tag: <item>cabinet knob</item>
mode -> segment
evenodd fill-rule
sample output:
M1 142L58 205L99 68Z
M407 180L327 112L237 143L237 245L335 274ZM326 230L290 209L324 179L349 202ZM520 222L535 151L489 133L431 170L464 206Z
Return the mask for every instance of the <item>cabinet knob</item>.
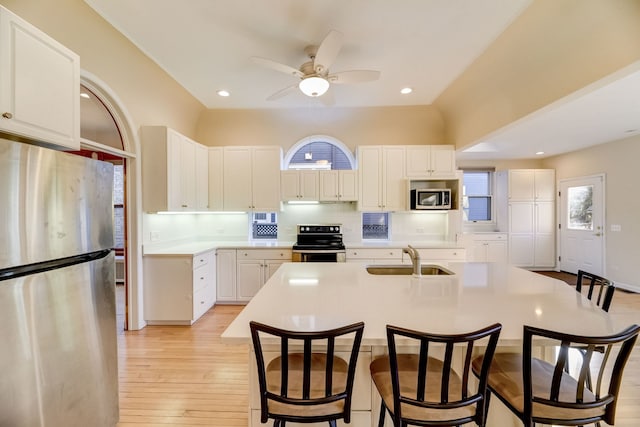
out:
M13 117L12 113L8 112L4 112L2 115L3 118L10 119Z
M185 204L180 205L184 208L189 207Z

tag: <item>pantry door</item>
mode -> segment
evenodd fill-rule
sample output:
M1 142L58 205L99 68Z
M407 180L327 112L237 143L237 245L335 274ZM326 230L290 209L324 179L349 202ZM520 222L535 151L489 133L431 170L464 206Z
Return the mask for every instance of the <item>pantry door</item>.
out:
M597 275L603 275L605 235L604 206L604 175L597 175L588 177L560 180L560 252L560 270L576 274L578 270L584 270Z

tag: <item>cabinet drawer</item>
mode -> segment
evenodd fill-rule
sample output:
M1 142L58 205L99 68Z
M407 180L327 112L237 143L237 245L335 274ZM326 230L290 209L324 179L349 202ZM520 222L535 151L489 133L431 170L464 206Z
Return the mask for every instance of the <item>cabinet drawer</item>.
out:
M209 259L211 258L211 252L201 254L193 256L193 268L194 270L209 263Z
M201 316L208 310L209 306L207 302L207 296L205 288L193 293L193 320L197 319Z
M289 249L252 249L250 250L238 250L237 254L238 260L263 260L267 259L287 261L291 261L292 257L292 251Z
M192 278L193 282L193 291L196 292L201 289L207 286L212 280L211 273L210 275L210 270L206 264L193 270L193 274Z
M400 259L402 256L402 249L395 248L385 249L361 248L363 249L349 249L345 252L348 259Z
M508 236L507 233L475 233L477 234L473 234L473 240L476 241L507 241Z
M420 254L422 263L427 262L431 260L450 260L452 261L457 260L464 261L466 258L466 249L419 249Z

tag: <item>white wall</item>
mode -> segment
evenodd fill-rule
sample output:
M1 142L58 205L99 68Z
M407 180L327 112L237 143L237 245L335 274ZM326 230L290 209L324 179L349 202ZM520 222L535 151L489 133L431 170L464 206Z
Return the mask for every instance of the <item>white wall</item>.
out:
M606 252L605 275L614 281L629 285L640 291L640 274L637 269L640 258L640 201L638 185L640 181L636 174L638 170L638 159L640 159L640 135L629 138L546 159L543 163L544 167L556 169L556 180L600 174L605 174L606 185L605 190L605 211L606 221L605 226ZM621 225L621 232L611 231L611 224Z
M160 245L190 239L241 242L249 241L250 235L249 217L247 213L231 213L227 214L180 214L176 215L158 214L144 214L144 245ZM283 210L278 213L278 241L285 243L294 243L296 239L296 224L332 223L343 224L343 240L348 244L357 244L362 242L361 231L362 227L361 212L357 211L354 203L336 203L332 204L304 205L283 205ZM439 213L422 213L404 212L391 214L391 241L402 243L449 240L449 226L447 214Z

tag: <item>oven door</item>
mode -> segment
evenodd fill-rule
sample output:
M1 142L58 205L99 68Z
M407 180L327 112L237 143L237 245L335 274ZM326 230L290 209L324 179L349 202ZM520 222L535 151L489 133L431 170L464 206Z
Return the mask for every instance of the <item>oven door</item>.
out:
M346 251L342 250L292 250L292 262L346 262Z

